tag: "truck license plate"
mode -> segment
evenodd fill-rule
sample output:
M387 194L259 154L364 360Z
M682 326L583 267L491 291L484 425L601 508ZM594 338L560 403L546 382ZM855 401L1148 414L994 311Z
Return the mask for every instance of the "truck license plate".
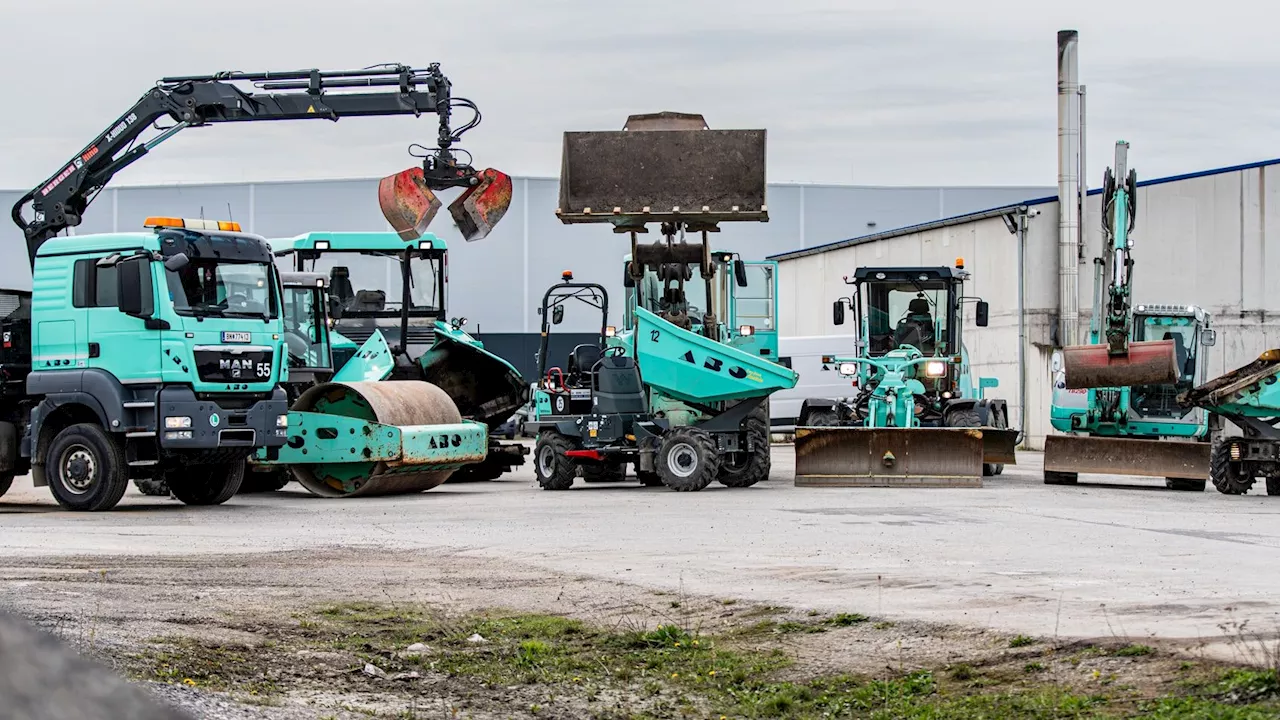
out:
M251 342L251 333L242 331L223 331L221 335L223 342L233 343L246 343Z

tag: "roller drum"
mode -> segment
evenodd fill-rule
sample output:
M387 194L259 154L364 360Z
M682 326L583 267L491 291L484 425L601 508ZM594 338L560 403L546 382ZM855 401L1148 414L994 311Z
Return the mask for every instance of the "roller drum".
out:
M462 422L461 414L452 399L436 385L420 381L380 381L373 382L325 383L311 387L300 396L291 409L297 411L341 415L388 425L405 426L454 424ZM455 470L422 470L410 465L398 468L379 461L373 462L291 466L295 479L312 493L325 497L347 497L415 493L431 489L445 482Z
M1180 376L1173 340L1130 342L1127 356L1110 356L1106 345L1098 344L1065 347L1062 352L1067 389L1127 387L1176 383Z

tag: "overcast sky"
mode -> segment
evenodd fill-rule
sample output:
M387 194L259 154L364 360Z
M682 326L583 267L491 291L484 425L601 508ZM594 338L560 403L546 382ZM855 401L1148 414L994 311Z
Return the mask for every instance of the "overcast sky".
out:
M556 175L564 130L618 129L629 113L663 110L702 112L713 127L767 127L770 181L906 185L951 184L1053 185L1056 181L1055 35L1060 28L1079 29L1081 81L1087 86L1089 185L1098 185L1117 138L1132 142L1130 163L1145 178L1280 157L1280 49L1273 37L1280 9L1265 2L1144 0L1031 3L1023 1L811 0L449 0L221 0L217 3L144 0L0 0L0 66L6 70L0 84L0 188L27 189L53 174L162 76L234 70L349 69L390 61L422 66L437 60L453 81L455 94L475 100L484 112L483 124L464 138L479 167L494 166L513 174ZM434 139L434 117L219 125L184 131L114 180L118 184L381 176L410 165L407 145Z

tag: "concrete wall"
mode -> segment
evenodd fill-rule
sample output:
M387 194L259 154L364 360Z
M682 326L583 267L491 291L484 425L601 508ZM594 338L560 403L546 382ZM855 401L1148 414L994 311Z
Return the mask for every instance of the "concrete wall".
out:
M1246 363L1280 342L1280 252L1280 163L1150 184L1139 188L1134 243L1134 302L1198 304L1210 312L1219 331L1218 345L1205 353L1210 378ZM996 393L1009 401L1012 423L1019 423L1022 409L1018 400L1017 239L998 216L847 247L781 262L780 331L785 337L848 333L849 324L838 330L831 322L830 303L848 291L841 278L861 265L951 264L960 255L974 276L966 290L991 302L990 327L979 329L966 323L965 340L978 373L1000 379ZM1040 448L1049 429L1051 322L1057 311L1057 202L1045 202L1032 207L1041 214L1029 219L1025 252L1026 390L1029 447ZM1102 242L1100 196L1092 195L1086 205L1086 261L1078 266L1081 307L1081 341L1085 340L1093 293L1093 263Z

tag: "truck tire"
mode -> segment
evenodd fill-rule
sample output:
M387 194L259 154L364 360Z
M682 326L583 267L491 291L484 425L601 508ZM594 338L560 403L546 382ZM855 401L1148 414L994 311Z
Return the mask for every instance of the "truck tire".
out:
M736 463L731 462L722 456L717 481L728 487L741 488L748 487L768 478L771 467L771 459L769 437L766 424L759 417L751 416L744 421L747 437L755 449L749 453L741 452Z
M573 486L577 464L563 453L573 448L567 438L554 431L545 431L540 434L534 450L534 470L539 486L544 490L568 490Z
M119 503L129 484L127 468L122 449L113 437L96 424L82 422L63 429L55 435L45 455L47 477L50 490L58 504L67 510L95 512L109 510Z
M656 466L663 483L673 490L685 492L702 490L718 476L720 461L713 438L705 431L687 426L679 426L670 429L663 435L656 459Z
M11 487L13 481L15 477L15 473L0 473L0 497L3 497Z
M944 423L949 427L981 427L982 425L977 409L970 409L956 410L947 415ZM1003 464L997 463L982 463L983 476L993 476L1001 474L1003 470ZM1003 425L997 412L994 427L1001 428Z
M1229 452L1228 444L1219 440L1213 443L1210 460L1210 479L1219 492L1230 495L1239 495L1246 494L1252 487L1255 481L1254 477L1250 476L1241 464L1231 462Z
M173 496L187 505L216 505L224 503L238 492L242 484L245 472L245 464L243 460L237 462L190 466L183 466L180 478L175 471L166 478Z

